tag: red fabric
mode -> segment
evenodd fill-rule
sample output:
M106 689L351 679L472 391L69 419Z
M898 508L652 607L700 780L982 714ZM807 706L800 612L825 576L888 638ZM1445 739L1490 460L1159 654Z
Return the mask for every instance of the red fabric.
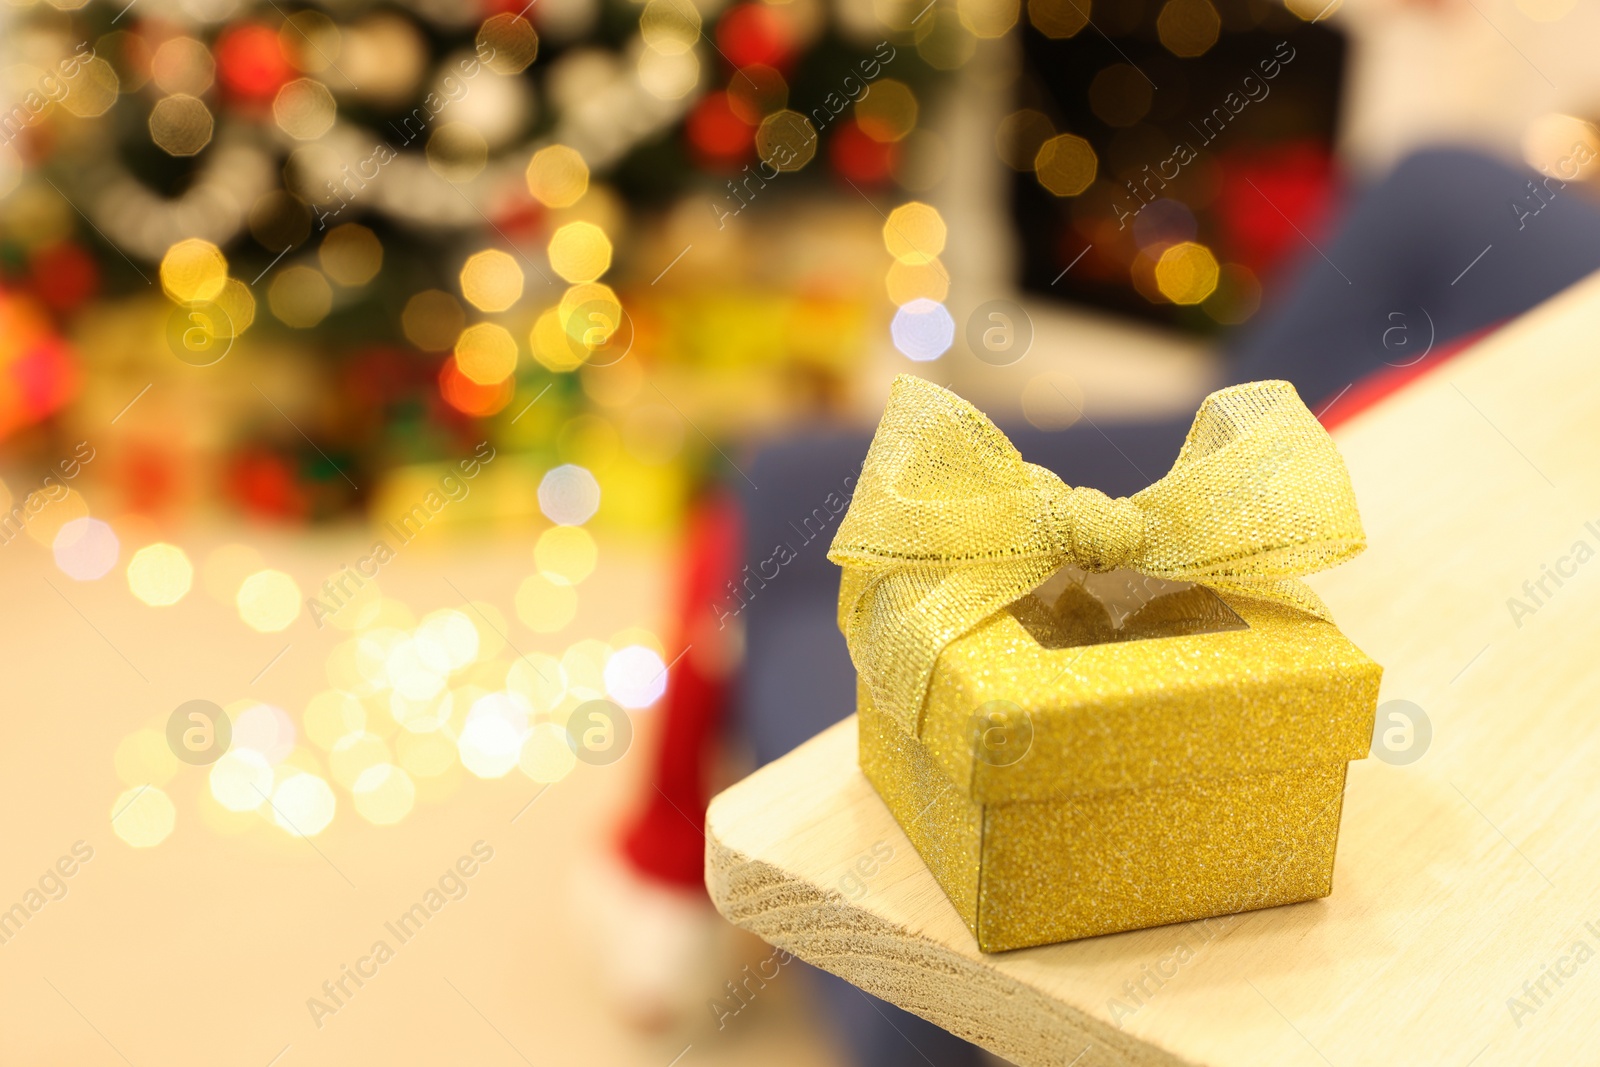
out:
M732 493L719 489L701 498L692 508L688 524L677 613L678 640L673 647L689 649L670 673L663 714L662 734L643 807L623 835L621 851L639 873L684 888L704 886L704 817L708 799L707 777L734 680L733 671L721 668L730 661L731 630L719 628L713 606L723 601L727 585L737 577L742 565L742 530L737 502Z
M1359 380L1342 393L1330 398L1323 398L1314 409L1324 427L1331 431L1412 382L1441 367L1500 327L1496 324L1450 342L1411 364L1387 366Z

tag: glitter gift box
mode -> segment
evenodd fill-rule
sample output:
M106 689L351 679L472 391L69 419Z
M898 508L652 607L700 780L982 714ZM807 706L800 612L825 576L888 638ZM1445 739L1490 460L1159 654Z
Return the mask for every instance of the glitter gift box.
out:
M1330 894L1347 762L1368 754L1381 669L1327 621L1270 602L1122 570L1094 575L1069 567L948 645L939 657L915 733L876 708L864 684L858 687L861 766L985 951L999 951L1316 899Z

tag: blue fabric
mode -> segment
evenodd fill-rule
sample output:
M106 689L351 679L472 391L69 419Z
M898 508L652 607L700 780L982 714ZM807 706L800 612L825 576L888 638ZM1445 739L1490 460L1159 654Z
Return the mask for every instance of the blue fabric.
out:
M1436 347L1517 316L1600 267L1600 208L1585 190L1467 149L1441 146L1411 154L1380 181L1354 199L1335 234L1302 251L1285 287L1257 321L1234 342L1230 381L1288 378L1315 411L1371 371L1416 360L1431 343ZM1591 161L1581 172L1592 176L1597 164Z

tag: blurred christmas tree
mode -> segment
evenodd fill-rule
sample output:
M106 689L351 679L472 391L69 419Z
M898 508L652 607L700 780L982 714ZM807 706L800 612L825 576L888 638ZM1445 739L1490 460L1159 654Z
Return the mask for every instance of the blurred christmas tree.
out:
M694 465L694 435L666 429L639 398L644 369L716 355L649 285L667 263L642 262L638 249L655 220L693 201L715 223L791 201L821 181L868 190L904 179L920 151L919 95L948 60L955 14L881 0L875 5L781 2L538 0L525 6L344 3L305 7L206 0L70 5L13 8L0 106L0 311L11 386L0 391L0 434L50 419L84 379L104 386L114 380L137 388L146 367L177 376L198 402L121 464L131 507L169 508L203 452L214 466L205 478L250 512L316 518L367 505L390 470L465 453L485 438L547 466L570 455L625 450L650 462ZM776 355L818 344L802 331Z

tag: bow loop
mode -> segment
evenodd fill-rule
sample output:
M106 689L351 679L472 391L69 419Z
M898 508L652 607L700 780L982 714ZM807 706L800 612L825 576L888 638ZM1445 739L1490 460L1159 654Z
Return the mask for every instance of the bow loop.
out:
M1099 573L1125 567L1170 580L1192 581L1325 616L1321 602L1296 577L1337 564L1361 551L1365 543L1348 475L1332 441L1287 382L1261 382L1222 389L1205 399L1170 473L1130 498L1111 498L1089 487L1068 488L1054 473L1025 461L1000 431L971 404L933 383L904 374L896 379L849 506L828 553L844 569L838 616L853 660L876 705L915 732L935 662L947 645L1069 563Z

